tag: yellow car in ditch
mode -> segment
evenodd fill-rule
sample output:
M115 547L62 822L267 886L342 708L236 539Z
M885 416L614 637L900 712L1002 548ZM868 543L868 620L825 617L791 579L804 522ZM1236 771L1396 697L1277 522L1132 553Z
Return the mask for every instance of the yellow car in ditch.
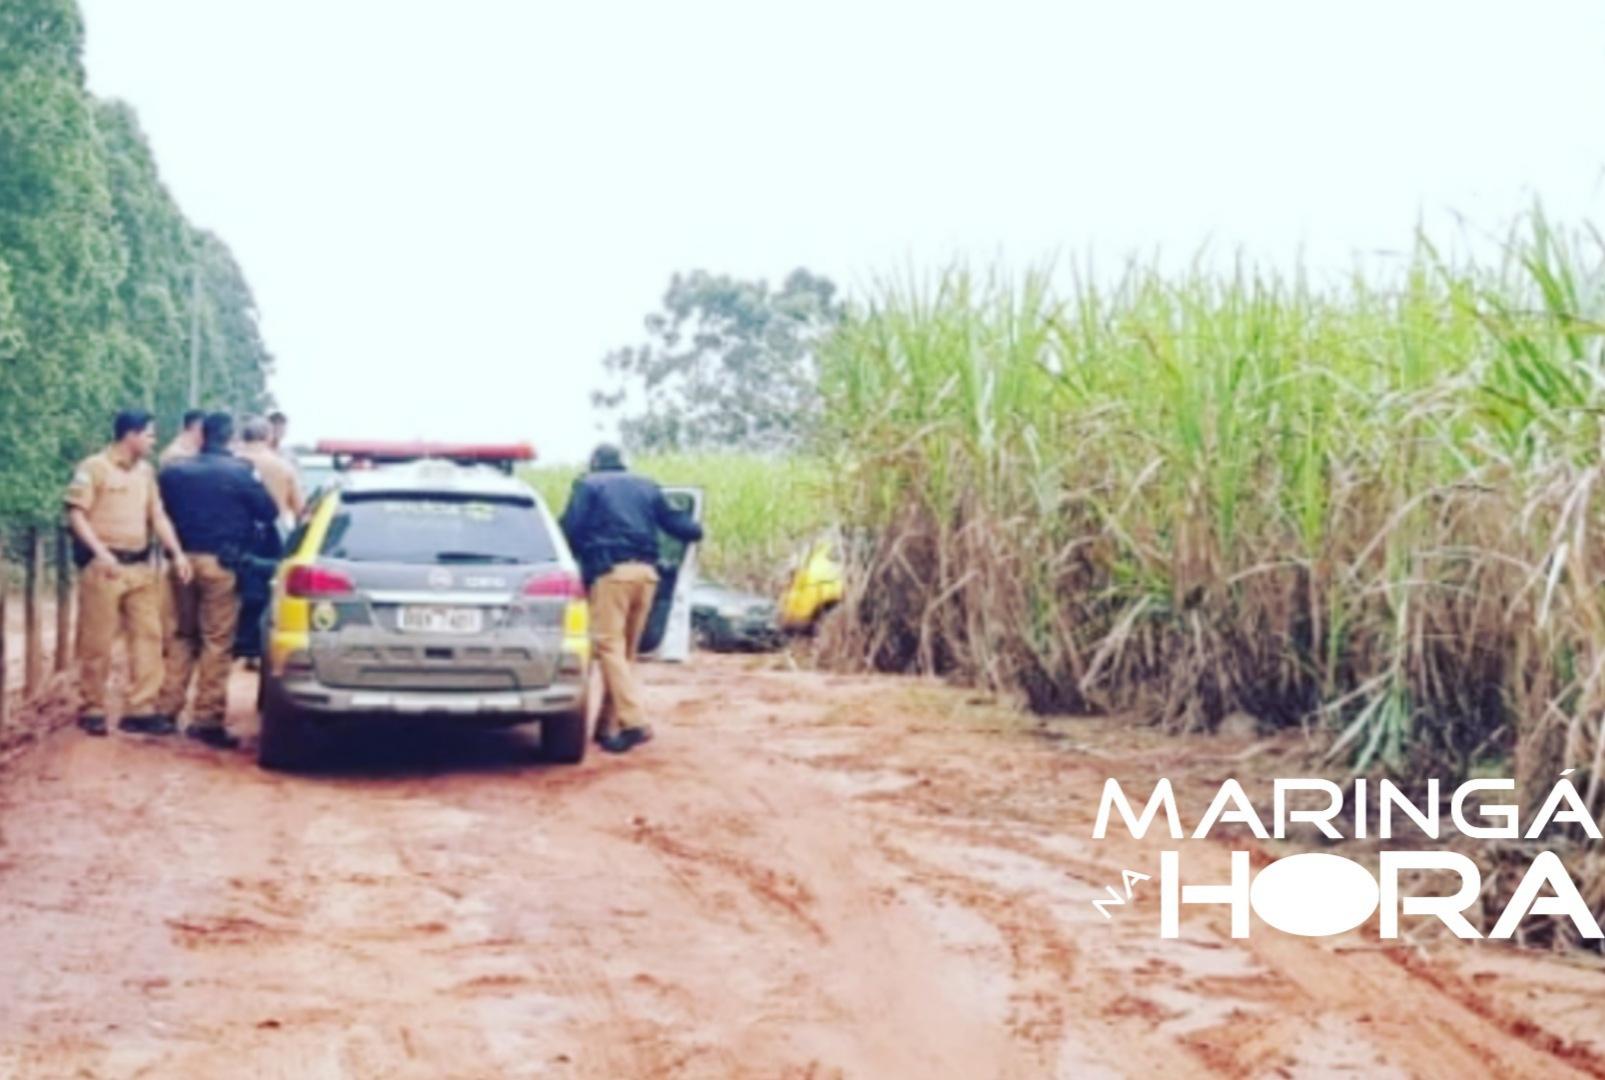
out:
M781 628L787 632L800 633L813 631L824 614L841 602L843 595L843 574L835 537L827 536L814 541L799 560L780 598L779 617Z

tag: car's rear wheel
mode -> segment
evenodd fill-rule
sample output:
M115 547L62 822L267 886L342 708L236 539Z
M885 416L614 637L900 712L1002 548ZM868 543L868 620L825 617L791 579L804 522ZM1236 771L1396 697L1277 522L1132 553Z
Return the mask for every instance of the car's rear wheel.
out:
M265 672L259 697L260 723L258 762L262 768L283 771L303 770L317 762L324 741L307 716L275 690Z
M579 708L571 712L544 718L541 722L540 741L540 756L546 761L565 764L578 764L584 759L602 702L603 688L599 665L592 663L587 677L585 695Z

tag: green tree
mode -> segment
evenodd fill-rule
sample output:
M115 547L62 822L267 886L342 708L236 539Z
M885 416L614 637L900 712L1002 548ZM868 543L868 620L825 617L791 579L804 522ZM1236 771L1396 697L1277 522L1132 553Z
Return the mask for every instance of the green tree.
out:
M24 346L24 338L11 289L11 270L5 260L0 257L0 371L5 370L5 366L16 359Z
M81 20L72 0L9 0L0 11L0 258L9 266L12 352L0 368L0 460L7 464L0 482L0 515L38 519L53 511L59 499L61 461L103 436L105 410L118 391L112 371L127 344L113 332L119 316L116 288L124 273L126 255L113 218L99 136L83 85Z
M216 234L203 230L195 233L195 245L201 265L201 295L202 313L200 401L240 411L260 412L273 404L266 384L274 363L260 332L258 307L243 272L227 245Z
M256 305L236 260L220 238L190 226L162 184L152 155L129 106L97 102L86 92L82 62L83 25L75 0L0 0L0 464L0 521L45 521L57 514L62 486L73 461L107 439L111 412L125 406L153 407L168 432L188 400L192 284L198 271L200 287L201 402L214 407L258 410L271 402L265 385L272 363L258 330Z
M723 448L769 451L794 448L810 437L817 419L817 344L844 316L832 281L799 268L774 292L763 280L751 281L699 271L674 275L663 299L663 309L644 320L650 340L638 346L616 349L603 359L613 387L593 393L593 402L601 409L620 412L620 436L633 450L666 451Z
M8 0L0 10L0 75L30 64L48 68L67 74L79 85L83 85L82 52L84 31L82 17L75 0Z
M260 334L256 304L243 273L228 246L214 233L192 228L161 181L156 162L132 109L122 102L106 102L97 106L97 121L106 144L111 190L119 227L128 250L128 271L119 288L128 351L122 366L126 400L140 401L154 409L163 425L171 431L189 402L192 304L196 295L195 272L199 269L199 401L203 406L258 411L272 404L266 386L272 359Z
M102 102L96 104L96 121L105 147L109 184L116 220L127 251L127 271L118 289L125 360L122 366L122 399L154 408L161 428L171 432L188 401L190 280L194 261L192 232L160 179L152 154L132 108L121 102Z

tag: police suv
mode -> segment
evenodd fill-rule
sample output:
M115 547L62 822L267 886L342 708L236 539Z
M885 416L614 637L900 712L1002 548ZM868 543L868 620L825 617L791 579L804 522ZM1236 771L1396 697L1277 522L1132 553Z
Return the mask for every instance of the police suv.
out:
M572 763L583 759L601 700L601 683L592 656L585 596L578 570L550 511L536 493L512 474L511 462L534 457L528 447L446 447L441 445L353 444L329 448L344 469L317 497L290 538L268 610L260 692L260 764L271 769L313 765L332 730L355 718L380 723L416 719L482 726L539 725L541 753L549 760Z

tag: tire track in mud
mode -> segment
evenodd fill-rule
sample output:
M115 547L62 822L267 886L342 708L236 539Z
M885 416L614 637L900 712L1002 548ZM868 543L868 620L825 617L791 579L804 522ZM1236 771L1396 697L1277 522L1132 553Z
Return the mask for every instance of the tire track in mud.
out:
M1182 941L1159 942L1152 887L1106 922L1089 903L1126 868L1152 866L1157 844L1086 841L1100 780L1114 770L1207 774L1223 760L1218 744L1160 744L1094 724L1073 728L1076 739L1038 737L1033 721L967 705L964 696L917 682L764 670L761 661L704 661L648 671L660 738L644 750L563 770L522 764L512 739L426 740L416 755L383 753L314 778L271 777L236 756L150 740L85 740L61 731L0 777L0 1046L0 1075L356 1077L958 1077L1271 1076L1351 1070L1368 1076L1599 1076L1605 1014L1588 1030L1586 981L1567 981L1573 1028L1558 1029L1546 1013L1546 964L1508 951L1507 975L1472 982L1459 973L1462 957L1490 955L1450 941L1425 958L1264 934L1234 942L1218 913L1189 913ZM1215 876L1225 866L1226 844L1200 847L1198 873Z
M821 944L829 941L829 934L810 912L816 900L811 890L793 874L755 864L729 851L709 846L700 847L676 837L664 828L638 817L633 823L631 839L688 868L711 867L739 881L753 897L796 922ZM676 877L692 892L698 891L694 882L683 869L675 870Z
M1080 1009L1040 1012L1045 1032L1054 1030L1059 1015L1099 1016L1116 1028L1141 1020L1146 1030L1129 1032L1142 1049L1122 1062L1128 1069L1167 1037L1192 1055L1194 1066L1219 1075L1259 1075L1285 1070L1346 1068L1387 1075L1389 1062L1403 1063L1399 1076L1483 1073L1499 1076L1599 1075L1599 1053L1593 1047L1557 1036L1523 1014L1514 1020L1449 988L1461 982L1440 964L1425 964L1434 977L1423 986L1415 971L1377 973L1373 960L1342 961L1341 949L1280 937L1274 945L1230 940L1221 919L1196 918L1215 940L1160 943L1152 938L1124 939L1118 949L1147 958L1133 968L1109 949L1085 951L1108 935L1089 908L1104 883L1118 882L1121 866L1143 866L1156 846L1112 841L1096 850L1072 837L1090 835L1090 804L1073 820L1035 806L1010 806L1009 790L1053 791L1042 783L997 784L1002 751L977 756L955 755L944 769L933 772L925 760L903 763L908 782L869 789L859 799L882 806L897 820L887 858L906 866L911 877L982 913L1010 942L1017 982L1039 975L1047 963L1081 946L1071 962L1100 972L1103 979L1068 979ZM1022 917L1021 907L1043 903L1061 882L1030 888L988 872L988 852L1006 852L1047 865L1089 891L1066 917L1063 902L1045 904L1054 914ZM1160 952L1202 945L1224 956L1248 957L1249 963L1235 974L1190 975ZM880 776L900 765L895 746L882 741L875 755L804 755L807 764ZM1403 1012L1405 1031L1377 1012L1376 1001L1413 999L1419 1007ZM931 850L950 854L967 849L980 853L972 865L945 869L929 860ZM1136 989L1116 991L1122 973L1129 981L1161 983L1158 1001ZM1344 1002L1339 991L1356 974L1362 975L1359 1002ZM980 826L954 816L955 804L987 812ZM1033 762L1041 780L1064 781L1063 770ZM906 842L914 836L929 836L923 859L914 856ZM1160 1057L1143 1067L1187 1070L1180 1061ZM1216 1012L1218 1022L1200 1024L1188 1014ZM1298 968L1323 973L1305 981L1288 977ZM1334 1024L1330 1009L1346 1006L1347 1015ZM1257 865L1275 856L1253 849ZM1094 793L1108 763L1095 771ZM1325 992L1310 992L1309 983L1323 983ZM1353 967L1350 979L1331 977Z
M1565 1066L1598 1078L1605 1078L1605 1051L1560 1037L1544 1029L1529 1017L1514 1014L1485 999L1477 989L1458 976L1435 967L1406 948L1380 949L1379 954L1398 966L1412 978L1427 985L1467 1011L1495 1026L1507 1036L1522 1041L1538 1052L1549 1055Z

